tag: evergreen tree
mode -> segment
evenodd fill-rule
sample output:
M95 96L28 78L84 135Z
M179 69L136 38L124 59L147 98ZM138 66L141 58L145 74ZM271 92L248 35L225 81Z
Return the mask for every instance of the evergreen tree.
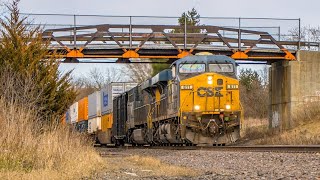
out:
M261 87L262 89L262 80L257 71L253 71L252 69L242 69L240 72L239 78L240 84L244 86L248 91L252 90L253 88L257 88Z
M152 64L152 70L153 68L152 75L153 76L154 76L165 69L168 69L170 66L170 64Z
M268 81L263 76L256 71L255 71L251 69L242 69L240 72L239 76L240 86L240 97L242 105L244 109L244 113L245 117L258 118L267 118L268 116L268 109L269 93L268 84L264 84Z
M14 97L3 97L1 98L12 99L20 104L22 99L29 99L29 102L34 101L40 115L44 117L63 114L76 97L75 91L71 85L70 80L70 71L62 76L58 70L59 63L55 57L55 53L49 53L48 48L48 42L44 42L42 38L41 27L39 26L36 27L28 26L27 17L20 17L18 6L19 0L15 0L11 4L7 6L10 14L4 16L0 23L0 34L1 38L0 47L0 72L10 72L21 79L18 81L23 81L27 79L32 80L32 83L27 84L23 84L23 86L27 86L32 84L34 91L27 93L17 93L11 95ZM21 91L27 89L24 87L20 87ZM4 76L6 74L1 73L0 76ZM19 91L16 87L13 91ZM27 97L18 97L22 95ZM23 103L27 103L27 101L23 101Z
M200 15L196 10L195 8L192 8L192 10L187 12L187 13L184 12L178 20L178 22L181 27L181 29L178 29L173 32L176 33L184 33L185 21L187 26L200 26ZM187 29L187 33L200 33L200 30L198 29Z

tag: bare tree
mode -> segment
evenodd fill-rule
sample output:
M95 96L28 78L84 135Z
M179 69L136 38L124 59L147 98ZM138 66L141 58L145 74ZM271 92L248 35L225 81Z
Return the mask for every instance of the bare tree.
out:
M124 70L123 72L122 70L115 68L109 68L102 70L98 68L92 68L87 75L81 77L75 78L74 84L79 88L81 88L90 87L98 90L107 86L109 83L114 82L126 81L127 77Z
M285 40L295 41L299 41L299 32L300 32L300 41L311 42L320 42L320 26L316 27L309 26L305 26L300 29L300 31L299 30L299 28L293 28L293 29L289 31L289 36L286 37ZM303 46L305 47L301 47L301 49L306 50L318 50L318 47L310 46ZM297 48L295 47L290 47L293 48Z
M151 77L153 70L151 64L144 63L142 64L134 63L130 63L126 65L126 69L125 70L126 72L127 70L129 79L133 81L134 82L140 83L146 80Z
M88 74L83 76L74 78L75 79L73 83L76 88L78 92L77 100L78 99L80 99L94 92L94 91L99 90L105 87L110 83L113 82L120 82L127 81L127 79L129 79L127 74L122 69L114 68L108 68L103 70L98 68L94 68L90 70Z

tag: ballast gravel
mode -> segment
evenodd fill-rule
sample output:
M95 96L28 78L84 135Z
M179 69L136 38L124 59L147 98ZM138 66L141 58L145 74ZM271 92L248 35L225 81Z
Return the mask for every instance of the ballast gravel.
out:
M160 159L161 161L172 165L188 167L200 171L202 174L197 177L139 177L139 173L137 176L121 175L117 178L124 179L313 179L320 180L320 153L289 153L267 152L245 152L198 150L174 150L152 149L112 149L106 148L101 151L106 152L110 151L118 156L126 156L135 155L153 157ZM104 179L113 179L114 177L107 175Z

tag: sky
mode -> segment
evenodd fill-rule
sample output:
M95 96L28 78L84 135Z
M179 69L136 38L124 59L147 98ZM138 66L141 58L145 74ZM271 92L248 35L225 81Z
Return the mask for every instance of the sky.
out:
M222 1L212 0L89 0L91 1L83 0L21 0L20 6L21 12L32 13L53 13L76 14L92 14L109 15L154 16L180 16L182 13L195 7L201 16L216 17L263 17L286 18L301 18L304 24L310 24L317 25L318 18L320 15L319 9L320 5L320 0L308 0L304 1L298 0L270 0L266 1L258 0L226 0Z
M259 17L278 18L287 18L294 19L301 18L301 22L303 26L318 26L320 23L319 21L320 13L319 9L320 5L320 0L308 0L304 1L298 0L269 0L265 1L259 0L225 0L221 1L213 0L89 0L91 1L83 0L21 0L19 6L22 13L34 13L65 14L117 15L126 16L179 16L184 12L190 10L194 7L202 17L242 17L255 18ZM93 67L108 68L113 67L108 64L101 64L97 65L87 64L80 64L78 65L63 65L59 68L63 71L74 69L76 74L84 74L89 71ZM53 18L41 17L47 20L56 23L68 21L68 22L72 22L72 20L65 18ZM257 23L261 24L274 23L276 22L253 21L253 24ZM292 22L285 21L281 22L284 27L289 26ZM86 19L86 21L94 23L99 23L104 20L94 21L96 20ZM220 21L219 23L224 23Z

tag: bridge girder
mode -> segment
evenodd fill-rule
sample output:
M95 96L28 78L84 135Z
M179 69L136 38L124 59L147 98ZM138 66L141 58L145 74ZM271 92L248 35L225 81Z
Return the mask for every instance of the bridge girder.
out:
M176 59L195 54L199 52L210 52L214 54L222 54L230 56L237 60L257 60L261 61L292 60L296 60L295 55L295 50L288 50L285 46L295 48L300 46L308 45L303 42L281 41L276 41L268 32L213 26L188 26L188 30L200 33L175 33L176 30L184 31L183 27L175 25L126 25L103 24L104 25L73 27L75 28L46 29L43 34L43 40L50 43L50 51L57 51L60 58L120 58L124 59L137 58L162 59Z

